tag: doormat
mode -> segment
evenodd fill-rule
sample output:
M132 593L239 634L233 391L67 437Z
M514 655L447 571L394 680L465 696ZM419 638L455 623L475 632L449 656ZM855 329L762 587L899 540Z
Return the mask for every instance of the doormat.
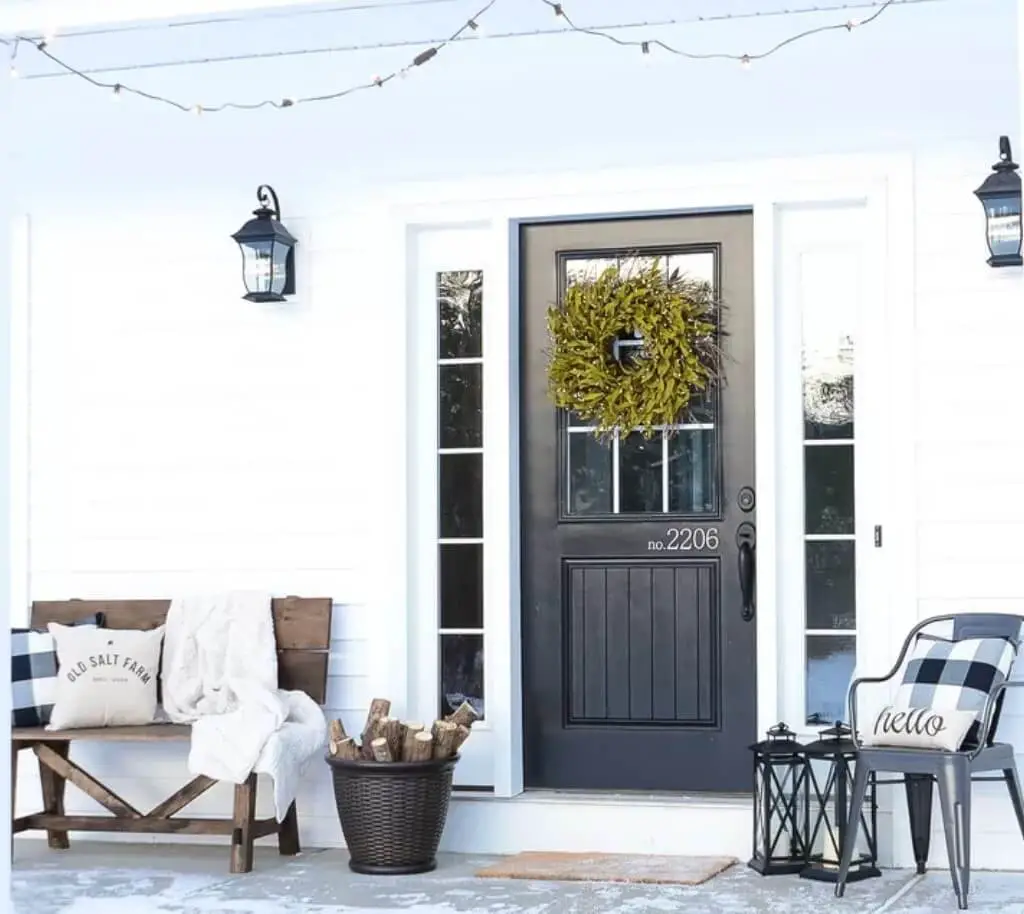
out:
M738 861L734 857L636 855L597 853L525 852L506 858L477 872L477 877L553 881L584 881L658 884L699 885L722 873Z

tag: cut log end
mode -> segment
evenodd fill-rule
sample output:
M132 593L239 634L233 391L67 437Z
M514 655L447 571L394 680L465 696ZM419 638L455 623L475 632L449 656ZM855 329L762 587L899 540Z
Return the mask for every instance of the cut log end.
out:
M352 738L347 737L339 741L333 740L330 741L330 753L332 757L336 757L340 759L350 761L360 758L360 749Z
M479 720L480 716L468 701L463 701L461 705L451 714L444 718L449 722L453 723L460 726L472 727L473 723Z
M403 761L413 762L430 760L433 755L433 737L431 733L420 730L412 734L412 739L407 741L403 748Z
M458 724L444 720L437 720L433 726L433 734L434 744L433 759L446 759L454 755L454 744L459 732Z
M371 748L373 759L378 762L389 762L393 761L393 757L389 748L387 739L384 737L379 737L372 740L371 744Z

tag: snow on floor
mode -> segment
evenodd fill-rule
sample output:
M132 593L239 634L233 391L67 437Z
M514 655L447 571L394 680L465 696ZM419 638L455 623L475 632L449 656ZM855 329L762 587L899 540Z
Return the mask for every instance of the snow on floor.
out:
M420 876L382 877L357 876L348 870L344 850L309 851L296 858L280 858L273 847L258 849L254 872L234 877L227 873L227 847L77 842L69 852L49 851L43 841L21 839L16 843L13 874L15 914L376 914L668 914L684 910L688 914L821 914L823 907L840 914L941 914L957 910L947 871L937 871L919 879L908 871L887 871L881 878L850 885L843 900L834 899L830 885L787 877L762 878L740 865L699 887L515 881L474 878L474 872L496 859L442 854L437 871ZM1024 873L978 872L973 876L970 910L982 914L1024 914Z

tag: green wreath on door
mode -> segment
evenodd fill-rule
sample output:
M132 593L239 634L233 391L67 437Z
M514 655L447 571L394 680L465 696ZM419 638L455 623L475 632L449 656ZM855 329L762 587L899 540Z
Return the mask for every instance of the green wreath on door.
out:
M677 424L687 416L693 400L709 391L719 378L722 353L720 343L722 306L709 282L666 269L660 259L636 258L574 281L566 289L561 303L549 307L547 317L549 335L548 366L549 393L556 407L574 411L602 439L612 438L619 429L639 430L647 439L656 436L659 427Z

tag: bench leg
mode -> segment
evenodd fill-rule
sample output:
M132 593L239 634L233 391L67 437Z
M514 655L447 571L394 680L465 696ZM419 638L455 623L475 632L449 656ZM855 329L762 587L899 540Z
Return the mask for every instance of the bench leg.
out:
M66 783L65 779L52 770L40 760L39 769L44 811L47 814L61 816L65 815L64 800ZM47 829L48 846L52 849L67 850L70 846L68 832L64 830ZM49 744L54 752L64 758L68 758L70 747L70 742L56 742Z
M14 855L14 831L13 824L17 817L17 786L18 764L21 749L23 744L16 742L12 742L11 751L11 815L12 823L11 846L11 860L13 863Z
M249 873L253 869L254 830L256 803L257 775L252 773L243 784L234 785L234 806L230 869L231 874Z
M300 854L300 847L296 805L294 801L290 806L283 821L279 823L278 835L279 854L289 856Z

